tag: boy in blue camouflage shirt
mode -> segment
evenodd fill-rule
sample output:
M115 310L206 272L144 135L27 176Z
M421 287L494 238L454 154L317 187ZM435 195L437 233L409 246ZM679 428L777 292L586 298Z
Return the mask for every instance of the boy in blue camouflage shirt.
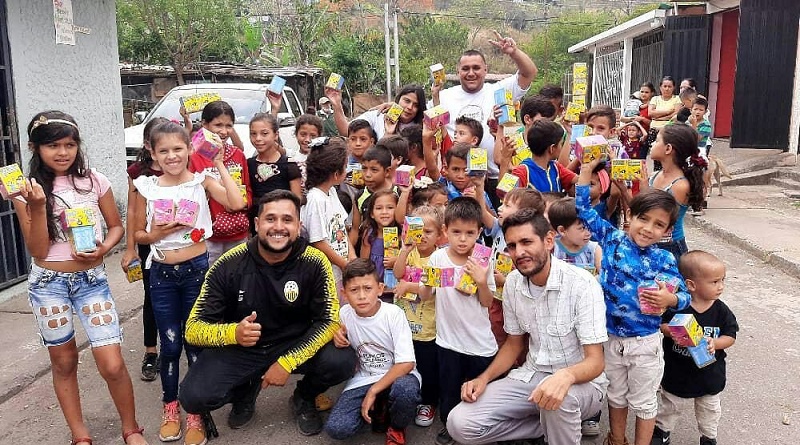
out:
M610 382L607 395L609 403L610 431L605 443L611 445L628 445L625 435L628 407L636 414L635 445L649 444L653 433L657 411L657 392L664 368L660 315L643 314L641 302L661 310L682 310L689 305L691 299L681 278L674 294L667 287L665 282L658 281L658 289L646 290L639 294L639 285L657 277L669 279L680 276L674 256L655 245L676 222L678 214L678 204L669 193L658 190L649 190L638 195L630 202L628 219L631 223L627 233L616 228L597 214L592 207L589 191L592 171L602 161L596 160L582 166L576 190L576 205L579 217L600 243L603 253L600 282L604 292L609 340L604 350L606 374Z

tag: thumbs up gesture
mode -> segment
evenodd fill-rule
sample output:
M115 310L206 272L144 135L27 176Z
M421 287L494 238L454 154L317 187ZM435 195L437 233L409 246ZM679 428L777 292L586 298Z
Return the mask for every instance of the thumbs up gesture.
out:
M261 325L255 322L257 315L255 311L254 311L237 324L235 335L237 343L242 346L246 347L250 347L255 345L259 339L261 334Z

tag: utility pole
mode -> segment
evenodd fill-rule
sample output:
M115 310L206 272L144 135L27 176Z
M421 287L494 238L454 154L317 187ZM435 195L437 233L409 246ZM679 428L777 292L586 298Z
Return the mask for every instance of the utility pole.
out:
M384 6L384 21L385 43L385 52L386 74L386 86L387 102L391 102L393 99L391 91L392 87L391 76L392 78L391 67L392 62L391 55L390 31L389 10L389 2L387 0Z
M398 20L397 16L398 16L399 5L397 0L393 0L394 3L393 10L394 42L394 53L395 75L395 87L399 92L400 86L400 75L399 68L400 52L399 54Z

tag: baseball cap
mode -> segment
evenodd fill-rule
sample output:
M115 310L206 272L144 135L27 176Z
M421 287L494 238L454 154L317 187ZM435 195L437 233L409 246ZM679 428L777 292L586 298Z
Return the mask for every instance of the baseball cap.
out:
M319 105L322 105L326 103L328 103L331 101L328 98L323 96L319 100Z

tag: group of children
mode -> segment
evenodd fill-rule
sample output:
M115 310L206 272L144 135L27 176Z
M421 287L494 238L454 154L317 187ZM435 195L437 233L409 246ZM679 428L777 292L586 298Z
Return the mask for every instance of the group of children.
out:
M302 115L294 127L300 150L290 156L282 149L275 117L258 113L250 122L250 139L257 152L250 160L233 144L234 110L222 100L205 105L200 130L215 134L225 146L211 159L195 151L187 129L166 119L149 122L140 159L129 168L127 248L121 264L126 271L138 261L143 263L145 294L145 346L142 379L161 378L164 408L159 437L163 442L183 439L189 445L205 444L206 434L200 413L187 413L183 429L178 392L180 354L185 349L190 367L200 351L183 341L182 328L196 299L205 274L221 254L252 236L254 211L261 196L280 188L301 196L304 236L331 261L343 309L335 345L359 350L360 367L333 408L325 430L337 440L353 436L365 421L387 434L387 444L404 444L407 425L431 426L437 410L442 423L460 400L460 385L484 371L504 342L501 287L512 270L500 227L504 218L525 207L544 212L558 236L553 255L597 275L605 291L610 342L606 349L606 371L609 377L610 444L623 444L628 406L637 414L636 445L642 445L658 435L667 443L675 421L675 400L701 397L708 408L699 427L707 443L715 443L720 391L724 385L724 349L734 344L736 319L719 299L725 266L707 253L688 252L682 228L685 210L702 202L702 175L697 132L687 125L668 125L660 131L648 154L663 166L655 175L626 183L610 180L604 158L585 164L571 157L571 125L559 120L561 103L538 95L521 104L524 146L516 147L499 133L494 157L502 172L517 176L519 186L501 196L488 196L484 175L468 170L470 151L493 126L459 116L451 142L439 145L435 129L413 123L379 140L368 121L351 121L346 137L319 137L323 126L318 116ZM108 288L59 291L59 303L39 302L36 290L57 283L60 276L79 275L92 285L105 278L101 257L123 237L123 227L105 177L86 167L76 122L61 112L38 114L28 129L33 151L29 181L15 204L34 263L29 282L36 316L54 365L54 385L76 444L92 444L82 420L74 375L76 355L71 318L59 315L74 307L88 333L103 331L103 338L90 336L96 357L113 344L112 352L97 365L112 366L121 361L119 323ZM715 340L708 344L718 363L699 370L688 365L686 352L672 344L664 324L675 311L693 313ZM69 255L69 235L59 231L62 209L85 205L96 210L98 247L94 252ZM130 377L104 373L122 418L127 443L145 443L133 416ZM643 292L641 299L657 307L673 309L663 316L642 314L635 290L641 281L661 274L684 279L674 293L664 288ZM589 110L584 119L590 132L614 140L617 114L602 105ZM628 128L608 157L641 157L630 143L645 136ZM192 215L191 224L161 217L188 208ZM438 444L453 443L445 427L435 438ZM415 168L411 179L397 174L405 164ZM586 432L598 434L596 417ZM187 203L164 210L163 202ZM697 384L707 374L714 384ZM664 402L655 403L659 384ZM156 352L156 331L160 342L160 357ZM409 237L409 226L421 223Z

